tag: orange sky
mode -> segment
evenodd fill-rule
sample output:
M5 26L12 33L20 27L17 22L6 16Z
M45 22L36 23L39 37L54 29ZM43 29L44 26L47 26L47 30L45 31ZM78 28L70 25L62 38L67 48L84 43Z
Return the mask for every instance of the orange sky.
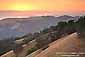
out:
M75 11L76 15L78 12L80 15L81 12L85 12L85 0L0 0L0 10L10 10L23 11L39 11L40 13L40 11L44 12L42 11L46 12L44 11L49 12L53 12L53 13L57 12L57 13L61 12L65 13L65 12L69 13L67 12L74 13Z
M51 11L55 11L53 10L58 11L84 11L85 9L85 0L0 0L0 10L22 10L20 11L25 10L31 11L36 10L40 10Z

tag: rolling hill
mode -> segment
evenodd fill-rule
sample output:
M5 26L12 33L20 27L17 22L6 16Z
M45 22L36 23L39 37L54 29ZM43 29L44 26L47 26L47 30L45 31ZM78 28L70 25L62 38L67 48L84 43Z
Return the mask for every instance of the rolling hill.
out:
M45 29L43 28L47 28L51 26L54 26L58 23L56 22L62 21L75 20L76 20L80 17L76 16L78 17L67 16L69 15L65 15L63 16L57 16L59 17L51 16L37 16L26 18L6 18L2 20L0 20L0 39L2 39L14 37L20 36L28 33L39 32L39 31ZM5 36L4 37L4 35L5 35Z

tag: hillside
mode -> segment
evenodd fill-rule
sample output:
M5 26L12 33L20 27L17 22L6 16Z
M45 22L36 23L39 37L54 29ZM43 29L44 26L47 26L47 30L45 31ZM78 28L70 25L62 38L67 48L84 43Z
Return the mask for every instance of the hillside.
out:
M26 57L56 57L56 56L61 57L66 54L64 54L65 53L69 56L68 53L70 53L71 56L71 53L78 53L78 52L81 52L81 53L85 52L85 41L84 41L85 39L84 38L79 38L78 34L76 32L61 38L60 39L56 40L49 44L49 47L44 50L40 49L37 50L32 53L26 56ZM35 41L33 40L33 41L29 42L29 44L23 45L23 47L24 49L21 50L19 49L20 51L19 52L20 57L23 56L25 57L24 54L26 54L27 49L30 47L31 48L32 45L34 46L35 44L33 44ZM12 52L11 51L3 55L2 55L2 57L8 56L7 57L15 56L15 53L13 53L13 51ZM78 57L84 57L85 56L85 54L82 55L78 54ZM29 45L29 44L31 44ZM64 52L64 53L63 53ZM11 55L10 55L11 54ZM9 55L10 55L10 56ZM76 55L75 56L76 56Z
M24 36L16 37L15 39L13 38L5 40L4 40L4 45L2 45L3 43L1 45L1 55L3 54L8 51L13 50L16 54L16 56L23 57L28 55L31 56L30 54L32 53L32 54L36 55L36 54L40 48L39 54L40 52L40 54L44 52L43 50L44 50L48 53L46 50L50 48L52 50L51 48L56 48L54 49L53 50L54 53L57 49L57 53L58 51L67 52L73 52L71 51L77 52L81 51L83 52L85 50L84 47L85 44L84 43L85 39L84 41L85 35L85 16L83 16L81 17L77 20L76 21L74 20L70 20L68 19L68 22L67 20L65 21L61 21L56 24L58 25L53 26L48 27L50 28L46 28L42 30L39 32L25 34ZM30 48L26 46L25 46L26 48L24 49L23 45L29 43L30 41L34 40L35 40L33 44L32 45L34 44L35 45L31 47ZM49 21L52 16L43 16L41 17L48 18L49 18ZM71 17L72 18L74 17L68 16L68 17L66 15L65 19L66 17L68 18ZM50 53L52 52L49 50L47 51L51 52L48 54L52 55ZM28 44L28 46L30 45L31 46L31 44ZM5 44L6 42L8 45ZM46 20L48 20L47 18ZM58 45L55 45L56 44ZM3 49L2 48L3 46ZM3 50L3 53L2 52Z
M77 53L80 52L85 52L85 48L84 50L85 46L83 46L82 48L81 45L84 44L85 45L84 42L82 43L82 40L79 38L77 33L73 33L73 34L67 36L59 39L60 40L57 40L51 43L49 47L36 56L34 57L54 57L59 56L57 57L61 57L63 56L58 54L60 51L62 55L62 52L66 53L71 52ZM85 54L83 55L79 55L79 57L84 56ZM83 51L79 50L82 49L83 49Z

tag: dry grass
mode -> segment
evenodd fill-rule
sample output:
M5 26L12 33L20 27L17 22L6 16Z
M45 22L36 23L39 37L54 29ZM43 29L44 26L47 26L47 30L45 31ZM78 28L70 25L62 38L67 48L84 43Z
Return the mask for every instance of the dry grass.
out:
M78 36L77 33L74 33L70 35L55 41L49 45L51 46L49 47L36 56L34 57L60 57L60 55L55 54L58 52L80 52L82 50L80 50L82 43L80 42L82 42ZM81 56L80 55L80 57L81 57Z

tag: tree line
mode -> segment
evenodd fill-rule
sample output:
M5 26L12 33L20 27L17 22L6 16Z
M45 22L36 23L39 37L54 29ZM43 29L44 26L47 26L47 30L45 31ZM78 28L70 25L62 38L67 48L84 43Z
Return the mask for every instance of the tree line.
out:
M36 38L36 42L38 43L37 46L39 48L43 48L41 47L45 48L48 47L48 44L64 36L68 35L72 33L77 32L80 37L83 38L85 37L85 16L81 16L78 20L74 21L76 20L70 20L66 22L67 21L63 21L57 22L59 23L55 26L51 26L50 28L43 29L45 30L40 31L40 33L39 37Z

